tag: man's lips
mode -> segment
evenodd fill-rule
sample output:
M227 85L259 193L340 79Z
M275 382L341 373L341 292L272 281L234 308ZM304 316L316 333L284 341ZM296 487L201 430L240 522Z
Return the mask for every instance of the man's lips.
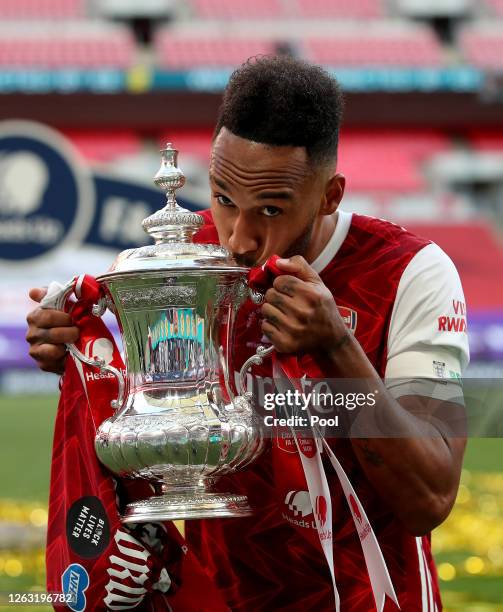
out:
M261 264L255 260L245 256L233 254L233 257L238 265L239 265L252 268L256 267Z

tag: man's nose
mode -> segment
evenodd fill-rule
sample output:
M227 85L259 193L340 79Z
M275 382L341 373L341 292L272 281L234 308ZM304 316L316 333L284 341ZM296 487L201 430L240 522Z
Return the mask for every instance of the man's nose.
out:
M244 254L257 251L259 244L256 234L256 230L243 216L239 215L234 224L228 242L229 249L234 253L244 255Z

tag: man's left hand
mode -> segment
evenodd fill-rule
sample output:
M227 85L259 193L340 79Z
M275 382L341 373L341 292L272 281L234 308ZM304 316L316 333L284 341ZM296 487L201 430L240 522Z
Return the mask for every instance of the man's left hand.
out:
M297 255L289 259L280 259L276 262L279 269L285 272L274 280L273 287L266 292L262 312L263 317L262 330L271 341L278 352L299 354L323 351L339 344L347 335L348 331L339 313L333 296L318 275L303 257Z

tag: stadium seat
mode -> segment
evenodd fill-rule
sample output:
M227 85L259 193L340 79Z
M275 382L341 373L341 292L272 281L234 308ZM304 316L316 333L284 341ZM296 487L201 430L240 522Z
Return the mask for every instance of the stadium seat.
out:
M459 39L460 50L467 63L483 69L488 69L501 70L503 67L503 21L501 22L475 24L467 26L461 31Z
M300 17L309 19L316 18L347 19L345 18L361 19L363 18L368 19L381 17L384 13L382 0L297 0L298 13Z
M468 141L475 150L483 152L492 152L503 153L503 132L493 131L495 130L487 131L482 130L478 131L473 131L468 133Z
M490 11L494 14L498 16L502 16L503 18L503 0L485 0L485 4Z
M415 192L425 188L425 182L416 164L413 163L412 159L405 156L399 151L394 150L386 151L386 157L382 156L383 151L369 150L361 150L357 152L352 152L341 150L338 166L339 170L347 177L347 190L352 191L369 193L382 192L390 193L395 192Z
M354 24L349 27L338 25L329 36L306 34L292 22L290 32L282 28L282 34L274 36L269 29L263 30L260 36L251 34L249 30L233 30L225 35L216 28L205 31L201 28L191 28L179 29L165 28L159 32L156 38L157 55L161 66L173 69L186 69L200 66L211 67L236 66L252 55L274 53L279 40L295 44L307 58L319 64L338 67L369 66L391 67L440 66L443 62L443 49L430 29L402 24L397 27L379 23L367 28Z
M407 224L407 229L433 240L451 257L456 265L462 279L464 291L468 307L468 318L472 310L481 309L501 309L503 302L503 284L494 280L501 277L501 271L503 267L503 250L501 246L499 237L493 230L489 224L483 221L469 223L453 224Z
M284 16L284 3L280 0L254 0L250 2L249 0L191 0L192 9L196 17L204 19L264 19L279 18Z
M160 32L156 40L157 55L160 66L171 69L190 69L200 67L233 67L240 64L251 56L262 54L270 54L274 52L274 44L272 40L256 38L210 36L205 37L192 35L174 34L170 30Z
M448 135L442 132L425 130L404 129L388 130L384 129L376 130L343 130L340 139L340 149L370 149L379 151L383 148L391 150L398 150L417 161L421 161L426 158L449 149L451 145Z
M345 19L376 18L383 15L383 0L256 0L252 3L248 0L191 0L192 11L195 17L202 19L212 19L229 20L262 19L294 18L307 19Z
M4 23L0 31L0 66L12 68L104 68L127 68L134 62L135 46L133 36L126 27L112 26L100 23L98 28L93 24L82 23L77 27L68 28L64 26L51 25L51 27L32 30L28 28L9 29Z
M87 160L93 162L100 162L104 163L113 161L120 157L139 153L142 145L139 135L131 131L99 131L77 130L63 131L64 136L69 139L81 155Z
M389 30L385 29L368 29L340 31L330 37L310 37L305 39L304 46L308 59L323 65L347 67L354 66L384 67L397 66L405 66L409 67L426 66L435 67L443 64L443 53L442 48L432 32L427 28L420 28Z
M429 157L449 148L450 144L447 136L441 133L415 130L387 131L383 130L371 131L343 131L340 139L338 169L347 176L349 190L360 192L414 193L425 189L426 183L421 171L421 163Z
M51 20L70 19L77 19L83 17L86 11L86 0L1 0L0 5L0 20L6 20L10 19L21 20L40 20L47 19Z

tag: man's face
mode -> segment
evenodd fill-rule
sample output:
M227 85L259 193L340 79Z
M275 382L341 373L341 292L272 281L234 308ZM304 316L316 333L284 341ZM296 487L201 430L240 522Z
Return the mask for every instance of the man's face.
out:
M262 264L273 254L288 257L297 254L305 256L316 234L321 205L324 199L328 173L323 169L316 170L309 161L305 148L286 146L269 146L244 139L223 128L214 141L209 174L212 193L211 204L213 218L218 232L220 243L229 250L240 264L250 266Z

